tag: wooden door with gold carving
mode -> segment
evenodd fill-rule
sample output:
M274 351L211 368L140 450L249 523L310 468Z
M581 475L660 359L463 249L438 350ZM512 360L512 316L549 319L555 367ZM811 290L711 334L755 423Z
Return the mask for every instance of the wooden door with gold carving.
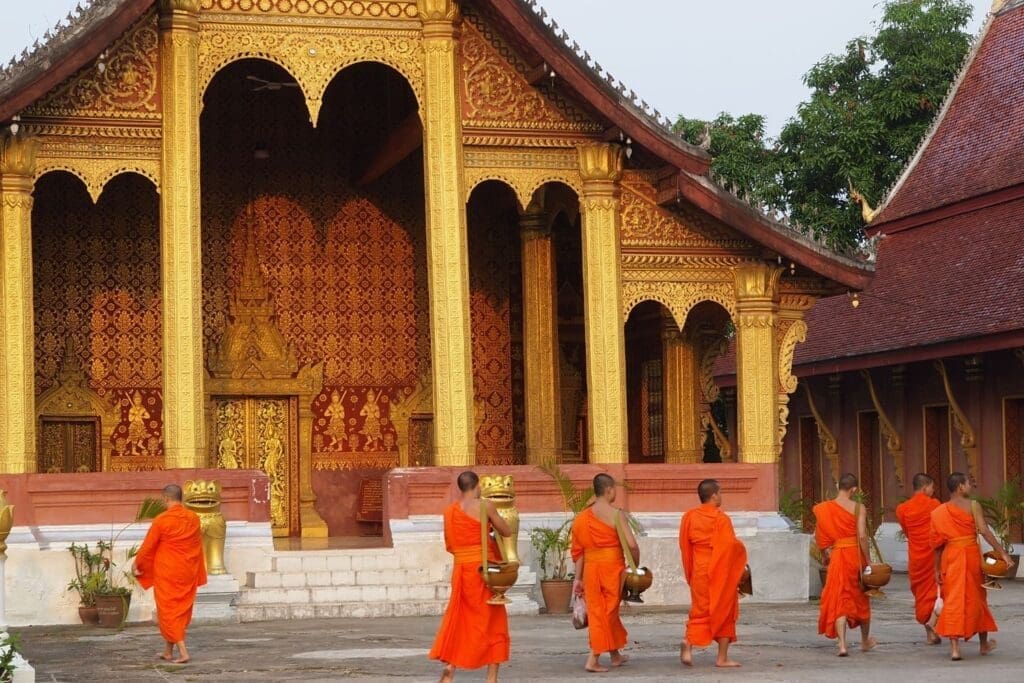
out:
M297 404L294 399L275 397L215 397L213 401L214 421L211 461L217 468L232 469L257 469L266 473L270 481L270 511L274 537L296 535L300 532L299 515L299 502L297 424Z
M79 418L57 418L43 417L40 421L39 448L37 466L37 471L43 473L95 472L100 470L100 433L97 419L85 417Z

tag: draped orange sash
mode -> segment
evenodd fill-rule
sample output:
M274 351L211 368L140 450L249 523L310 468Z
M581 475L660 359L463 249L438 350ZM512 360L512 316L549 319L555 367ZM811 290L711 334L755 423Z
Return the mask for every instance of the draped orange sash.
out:
M950 502L938 506L931 514L931 544L933 548L942 548L940 567L942 583L941 589L943 606L936 625L936 631L940 636L970 639L975 633L996 631L997 627L987 604L986 592L982 585L981 556L977 541L975 519L971 513Z
M860 579L861 559L857 539L857 518L833 500L820 503L814 506L813 511L816 519L815 540L820 549L832 549L820 603L819 618L819 632L829 638L837 638L835 623L841 617L846 617L848 626L854 628L870 619L870 603L862 588Z
M721 638L728 638L731 642L736 640L736 621L739 615L738 584L747 560L746 547L737 539L729 516L709 502L685 513L681 520L679 538L683 570L690 588L691 604L686 627L686 642L693 646L703 647Z
M616 529L600 520L594 513L591 507L576 515L572 528L572 556L574 563L582 556L584 561L582 582L589 623L589 640L592 653L598 654L625 647L627 640L627 633L621 621L619 614L625 567L624 556Z
M915 601L915 617L918 622L924 624L931 618L938 595L938 586L935 579L934 562L934 553L930 542L931 514L940 504L938 500L918 491L913 497L896 507L896 517L907 539L908 549L908 574L910 585Z
M444 532L446 548L455 558L451 581L451 596L429 657L462 668L472 669L509 660L510 647L507 614L504 605L488 605L487 601L492 595L478 571L482 561L481 532L480 520L465 513L458 501L448 506L444 513ZM488 557L495 562L498 558L497 548L492 539L488 545Z

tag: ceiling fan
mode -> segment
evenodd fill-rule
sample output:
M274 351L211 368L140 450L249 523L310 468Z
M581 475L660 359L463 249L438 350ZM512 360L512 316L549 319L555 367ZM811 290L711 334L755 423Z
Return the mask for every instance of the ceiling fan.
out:
M279 82L271 81L251 75L247 75L246 79L254 82L258 85L252 88L253 92L265 91L275 92L287 87L295 88L300 87L298 83L293 81L285 82Z

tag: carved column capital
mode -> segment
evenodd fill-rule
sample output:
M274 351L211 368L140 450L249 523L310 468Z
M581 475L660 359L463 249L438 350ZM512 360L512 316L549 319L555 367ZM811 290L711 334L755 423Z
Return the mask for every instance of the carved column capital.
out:
M526 242L538 239L550 239L552 233L547 214L543 210L534 208L532 204L520 217L519 221L521 241Z
M451 24L457 22L460 18L460 12L458 4L455 0L417 0L417 8L419 16L424 24L431 23L447 23Z
M0 176L19 176L29 178L34 178L36 165L36 159L39 146L38 138L24 135L18 137L8 132L0 135Z
M601 184L616 183L621 179L625 157L624 150L620 145L609 143L588 143L577 146L580 172L584 185L584 193L588 194L588 184L591 190L599 188Z
M158 7L160 16L159 21L160 28L164 30L173 29L179 29L191 31L198 33L199 23L200 0L159 0Z
M736 300L739 308L742 304L750 302L758 303L772 301L776 295L779 279L784 269L764 263L756 263L734 267Z

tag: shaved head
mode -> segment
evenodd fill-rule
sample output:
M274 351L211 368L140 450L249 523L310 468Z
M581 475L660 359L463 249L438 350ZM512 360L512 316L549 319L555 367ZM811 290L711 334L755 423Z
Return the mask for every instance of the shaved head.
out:
M858 486L858 480L856 476L851 473L845 473L838 479L838 489L841 491L849 491Z
M720 492L720 486L716 479L704 479L698 486L697 490L700 502L705 503L709 501L714 495Z
M167 484L162 490L162 496L170 500L180 502L183 500L183 492L181 487L175 484Z
M912 482L913 489L916 491L921 491L927 486L934 483L932 477L924 473L918 473L914 475Z
M959 472L952 472L947 479L947 488L950 493L955 493L959 487L967 483L968 480L966 474Z
M471 471L464 471L458 476L457 483L459 490L464 493L474 490L479 483L479 479L478 475Z
M601 473L595 476L593 480L593 485L594 495L597 497L601 497L609 490L615 487L615 480L608 474Z

